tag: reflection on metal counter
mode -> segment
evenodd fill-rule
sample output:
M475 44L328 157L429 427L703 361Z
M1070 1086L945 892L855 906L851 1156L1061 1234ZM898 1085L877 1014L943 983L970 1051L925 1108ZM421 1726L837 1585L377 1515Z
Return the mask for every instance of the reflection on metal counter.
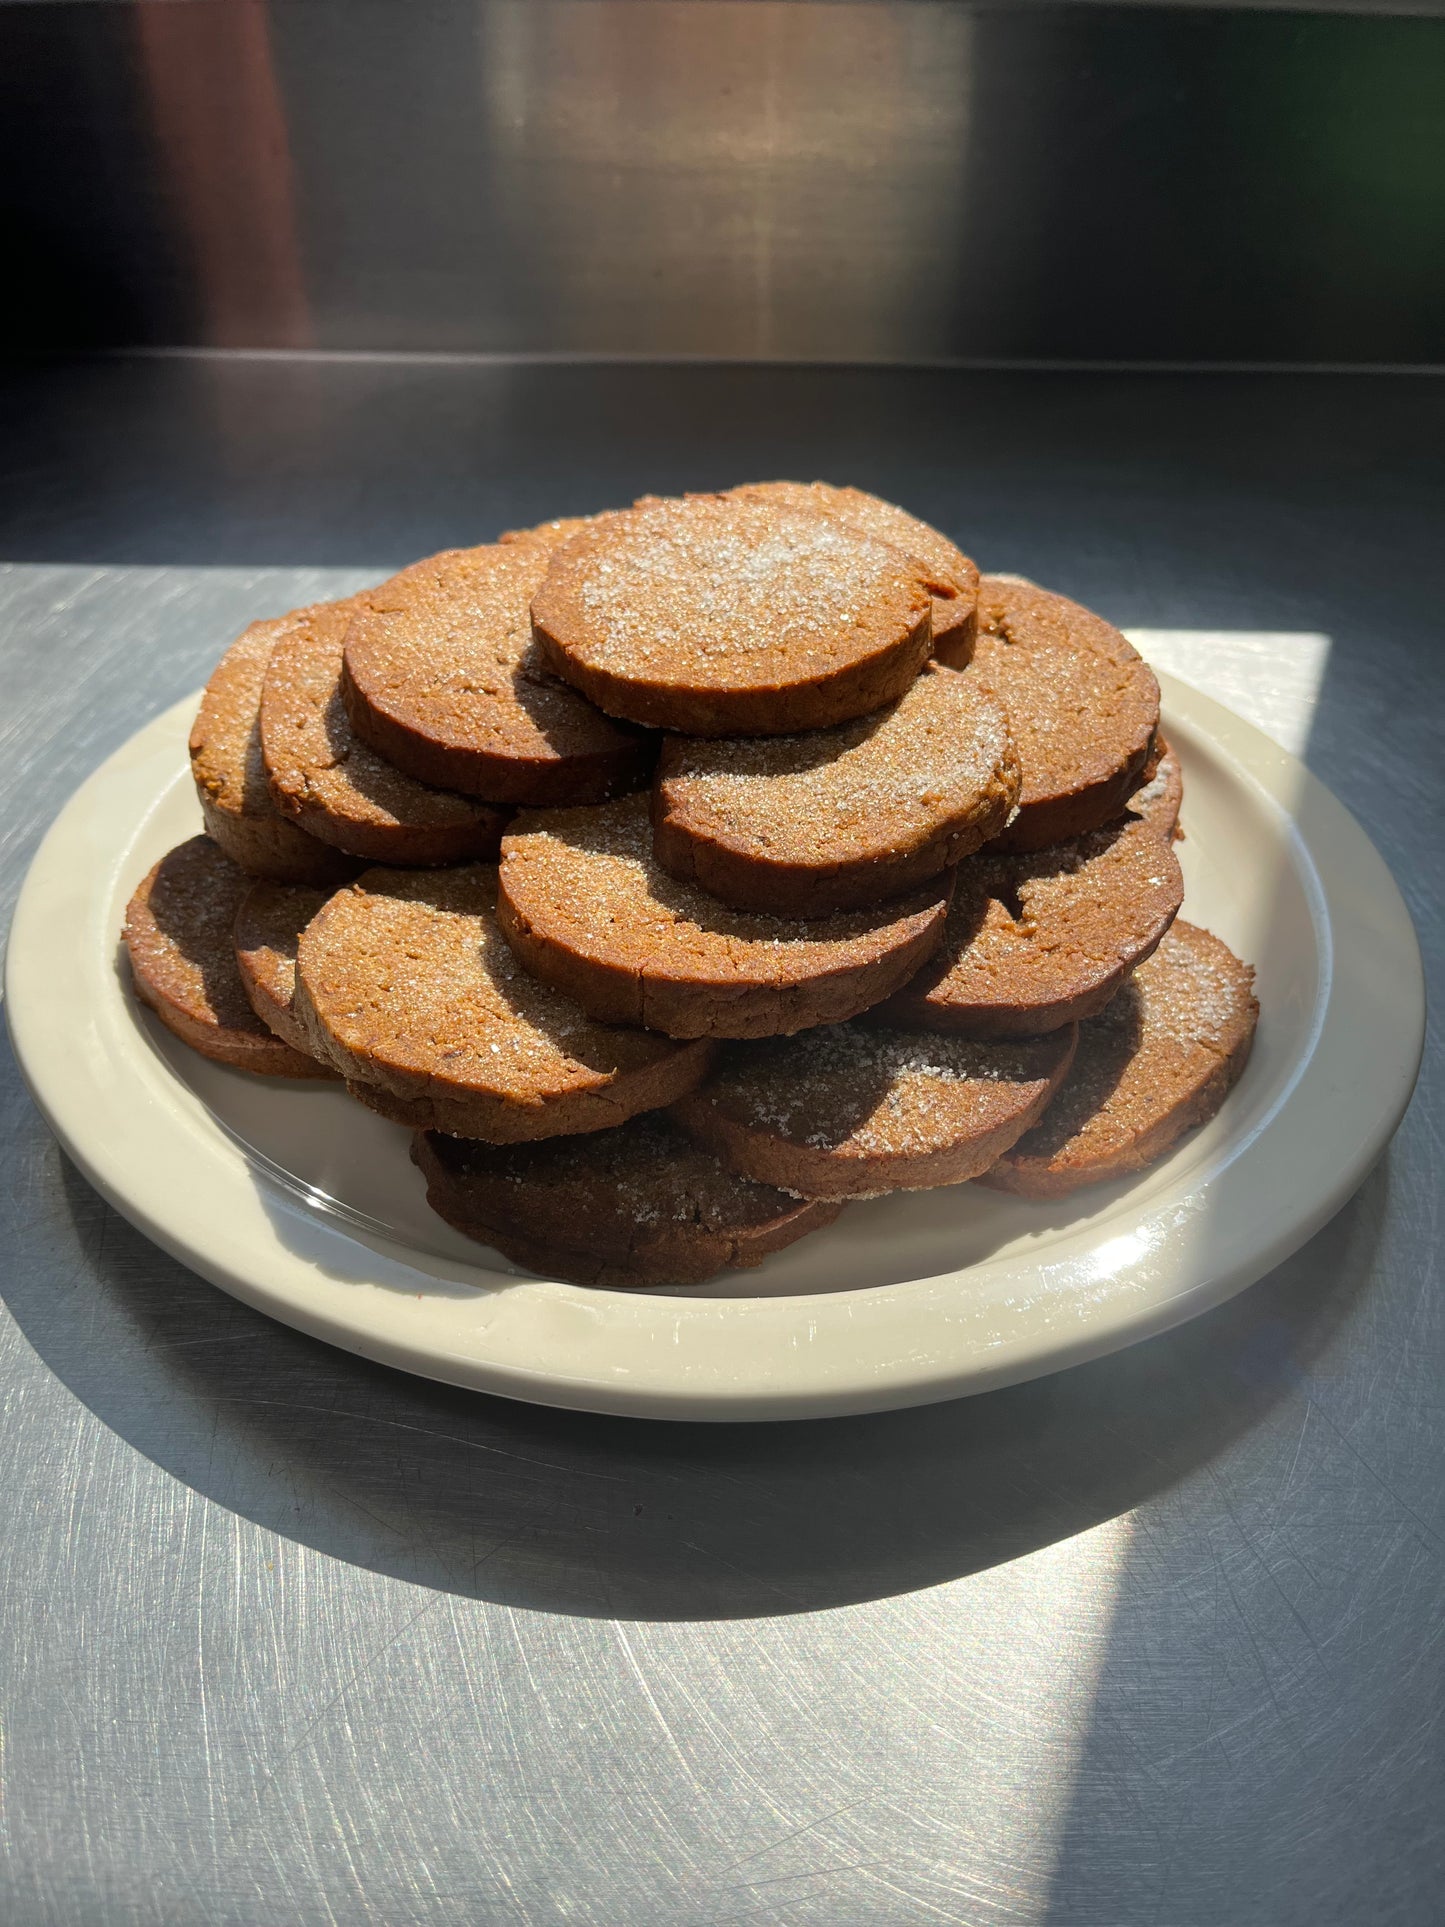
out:
M1445 331L1445 178L1436 156L1445 100L1445 21L1217 8L969 7L950 0L414 0L404 8L318 0L304 4L54 4L0 7L0 184L11 263L27 295L2 324L24 342L709 356L829 360L967 358L1422 362L1439 360Z

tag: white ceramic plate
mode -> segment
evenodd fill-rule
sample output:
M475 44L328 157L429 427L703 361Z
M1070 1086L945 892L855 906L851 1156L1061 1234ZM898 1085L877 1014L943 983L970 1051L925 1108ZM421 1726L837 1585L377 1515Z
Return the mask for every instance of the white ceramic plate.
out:
M83 785L41 844L15 914L7 971L8 1016L20 1064L38 1103L73 1159L118 1211L205 1278L286 1323L393 1366L508 1396L578 1409L690 1419L767 1419L879 1410L980 1391L1097 1356L1192 1317L1249 1284L1308 1238L1352 1193L1394 1130L1413 1088L1423 1036L1423 982L1412 924L1385 864L1345 809L1286 752L1212 700L1165 676L1165 726L1186 771L1186 912L1255 964L1262 1017L1250 1067L1218 1117L1142 1178L1039 1204L969 1185L854 1204L832 1228L749 1272L686 1291L621 1294L534 1279L453 1232L429 1212L404 1131L366 1112L336 1088L249 1078L193 1055L135 1004L117 948L125 901L151 863L200 826L183 750L194 697L145 727Z

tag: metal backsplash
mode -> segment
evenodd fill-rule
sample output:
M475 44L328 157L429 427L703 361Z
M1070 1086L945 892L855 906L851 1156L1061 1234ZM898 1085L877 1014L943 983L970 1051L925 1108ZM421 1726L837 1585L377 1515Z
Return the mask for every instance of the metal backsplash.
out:
M939 0L838 4L817 0L245 0L160 4L0 5L0 238L15 272L4 328L23 345L125 344L911 360L939 358L1424 362L1445 361L1445 21L1201 8L968 7Z

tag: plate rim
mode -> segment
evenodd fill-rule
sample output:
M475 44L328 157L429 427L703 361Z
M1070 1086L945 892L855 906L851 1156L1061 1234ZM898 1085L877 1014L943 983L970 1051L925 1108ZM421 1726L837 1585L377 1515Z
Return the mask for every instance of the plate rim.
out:
M1375 1078L1375 1103L1362 1131L1334 1147L1334 1165L1305 1202L1283 1210L1274 1232L1162 1302L1109 1300L1105 1312L1029 1347L919 1361L906 1370L779 1384L776 1358L765 1372L704 1384L693 1364L639 1375L625 1355L581 1370L510 1363L374 1327L356 1298L347 1317L305 1299L323 1262L294 1251L273 1230L265 1276L253 1262L232 1262L176 1208L167 1209L131 1151L89 1127L84 1099L104 1095L105 1056L92 1020L58 1036L44 993L64 924L98 916L96 901L60 879L106 858L106 840L92 834L96 806L111 792L146 791L146 769L183 739L200 693L189 694L130 736L83 782L56 816L32 859L13 913L6 965L5 1008L17 1064L44 1119L92 1186L146 1236L204 1279L280 1321L333 1345L419 1375L527 1402L617 1415L722 1421L835 1416L898 1408L969 1395L1061 1370L1164 1332L1235 1295L1298 1249L1355 1191L1395 1131L1413 1092L1424 1044L1424 969L1408 907L1383 857L1345 806L1300 762L1261 731L1203 692L1161 671L1165 719L1194 730L1290 818L1288 832L1319 895L1313 918L1324 952L1314 1031L1297 1071L1254 1133L1260 1137L1303 1100L1300 1089L1360 970L1366 932L1377 960L1384 954L1394 994L1361 1007L1371 1043L1353 1054ZM718 1297L612 1293L473 1267L418 1266L406 1247L306 1213L273 1182L263 1198L253 1162L207 1111L224 1175L252 1190L273 1224L279 1212L345 1275L356 1251L367 1251L367 1280L397 1292L454 1274L478 1285L477 1307L526 1291L584 1360L620 1331L673 1318L675 1344L693 1327L718 1339L787 1335L796 1362L801 1320L805 1368L820 1323L876 1324L879 1302L907 1311L909 1298L956 1287L969 1268L929 1278L806 1296ZM132 848L146 818L111 811L124 827L109 847L113 864ZM200 1159L201 1136L171 1152ZM1132 1263L1120 1260L1109 1278L1127 1283ZM116 1005L125 1010L127 994L116 980ZM168 1142L177 1136L173 1117L162 1128ZM67 963L81 971L83 945ZM151 792L152 811L170 791Z

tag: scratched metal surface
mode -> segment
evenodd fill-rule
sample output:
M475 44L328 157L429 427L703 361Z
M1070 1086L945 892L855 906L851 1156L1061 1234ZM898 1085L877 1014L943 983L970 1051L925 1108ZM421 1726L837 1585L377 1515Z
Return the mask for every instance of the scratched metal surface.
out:
M4 1729L0 1915L9 1923L656 1923L1313 1927L1438 1921L1442 1866L1442 1314L1436 1267L1442 1095L1437 1037L1420 1094L1384 1164L1314 1243L1240 1300L1174 1335L1060 1377L952 1407L816 1426L667 1428L534 1411L411 1380L320 1347L226 1300L146 1245L69 1170L6 1066L0 1548ZM101 364L28 376L4 392L2 851L10 894L46 820L85 771L200 674L242 620L515 520L748 473L824 473L897 492L999 566L1026 569L1150 631L1188 672L1288 734L1370 827L1409 894L1439 983L1444 387L1421 382L370 365Z

